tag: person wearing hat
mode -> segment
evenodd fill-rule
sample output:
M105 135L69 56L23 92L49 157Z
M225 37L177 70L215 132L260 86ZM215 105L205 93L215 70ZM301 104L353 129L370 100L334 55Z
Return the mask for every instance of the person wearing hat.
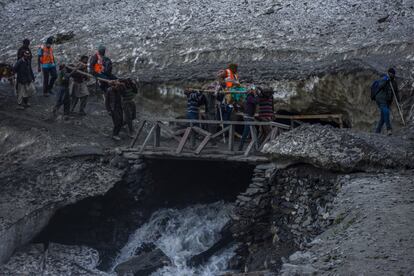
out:
M383 76L381 84L376 95L375 96L375 100L378 106L380 113L380 119L376 128L376 133L381 133L382 129L385 123L387 130L387 135L392 135L392 128L390 118L390 110L394 97L394 93L397 100L399 101L399 94L398 85L395 79L396 72L394 68L390 68L388 71L388 74Z
M112 63L111 59L106 56L106 47L102 45L99 45L96 53L92 56L91 56L89 64L89 72L96 77L104 79L113 80L117 79L112 73ZM100 87L104 93L104 97L106 97L106 93L109 87L109 85L105 82L99 82Z
M43 94L46 98L49 94L53 94L52 89L57 78L56 61L53 52L52 43L53 45L53 37L48 37L45 43L46 44L39 47L38 52L38 72L43 72Z
M29 106L30 108L29 99L35 92L34 80L35 80L33 72L31 65L31 54L29 51L25 51L22 58L19 59L14 66L14 71L17 75L16 91L17 95L18 109L23 110Z
M26 38L26 39L23 40L23 45L18 49L17 54L17 60L23 58L24 54L24 52L28 51L30 54L30 62L32 59L32 53L29 46L30 46L30 40Z

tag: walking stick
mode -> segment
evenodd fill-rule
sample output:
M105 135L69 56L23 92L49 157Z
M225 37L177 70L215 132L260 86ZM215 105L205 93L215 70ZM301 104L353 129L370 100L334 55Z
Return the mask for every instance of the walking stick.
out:
M221 124L222 129L224 129L223 119L221 107L219 102L217 105L217 106L219 110L219 112ZM223 142L226 143L225 134L224 132L223 135Z
M390 84L397 107L398 110L402 120L402 122L404 126L406 125L405 122L401 108L399 104L398 99L395 92L392 82L389 76L388 77L390 80Z

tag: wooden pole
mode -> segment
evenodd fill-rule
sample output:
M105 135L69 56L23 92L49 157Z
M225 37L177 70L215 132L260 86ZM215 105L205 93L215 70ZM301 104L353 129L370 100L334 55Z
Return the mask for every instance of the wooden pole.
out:
M79 70L79 68L66 65L66 67L78 73L86 76L91 78L95 78L96 80L104 82L109 83L113 82L113 80L110 80L94 76L93 75L83 71Z
M400 105L398 101L398 99L395 92L391 79L388 74L388 78L390 79L390 84L397 107L398 110L401 117L402 122L405 127L406 124L404 118L403 113L401 109Z

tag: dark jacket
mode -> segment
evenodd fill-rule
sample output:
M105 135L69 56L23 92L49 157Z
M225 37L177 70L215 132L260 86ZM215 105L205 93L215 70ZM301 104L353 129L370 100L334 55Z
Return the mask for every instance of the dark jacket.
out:
M106 76L108 79L113 79L117 78L112 74L112 61L109 57L103 56L103 65L104 71L100 74L104 75L106 75L101 77L105 77ZM97 54L95 54L90 58L89 65L89 70L92 74L96 75L94 68L95 64L99 61L98 60Z
M273 116L274 111L273 102L273 95L262 94L258 97L257 102L258 100L258 109L259 117L262 118L272 118Z
M125 86L121 85L120 86L114 87L110 87L107 91L106 99L105 102L106 108L108 112L113 112L117 111L122 110L122 97L121 95L125 89Z
M247 94L247 97L245 101L244 110L245 115L249 117L254 117L256 110L257 99L255 95L251 93Z
M83 83L83 82L88 80L88 77L85 75L78 72L74 72L72 75L73 80L77 83ZM78 71L81 71L86 73L86 66L83 68L83 64L79 63L77 67L82 69L78 69Z
M64 68L63 69L59 71L58 78L58 85L62 87L63 88L69 88L69 80L71 76L71 74L68 69Z
M30 53L30 62L32 59L32 53L29 47L23 46L19 48L17 52L17 60L18 60L24 56L24 52L27 51L31 52Z
M26 60L22 58L18 60L14 66L14 71L17 75L17 83L24 84L28 84L34 81L34 74L32 69L30 60Z
M207 104L206 98L202 93L194 91L189 91L191 92L186 92L187 98L187 113L199 113L199 107Z
M399 100L399 92L397 83L395 79L391 80L385 81L382 81L380 84L379 91L376 96L375 99L378 105L386 104L386 105L390 106L392 103L394 97L393 90L394 88L394 91L398 100Z

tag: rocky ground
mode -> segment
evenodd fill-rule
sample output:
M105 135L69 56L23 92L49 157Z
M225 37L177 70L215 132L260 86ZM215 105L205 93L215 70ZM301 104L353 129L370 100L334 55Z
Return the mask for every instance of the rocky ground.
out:
M414 203L413 138L413 126L406 128L401 134L391 137L333 129L328 127L304 126L282 136L279 140L269 144L265 151L274 153L275 160L289 160L300 163L305 163L339 175L335 185L339 187L332 206L325 208L326 218L332 222L331 226L319 228L323 230L319 236L313 236L312 240L298 245L304 247L284 261L280 275L414 275L413 257L414 225L412 221Z
M47 98L35 96L32 100L32 107L23 111L16 110L15 97L11 94L12 90L8 86L2 84L0 91L0 140L1 166L0 180L2 184L0 188L0 234L2 242L0 244L0 258L2 262L9 257L14 248L30 241L46 224L55 211L63 206L80 200L89 196L104 194L116 183L122 179L122 171L110 166L110 149L128 143L129 139L124 136L124 143L116 144L110 140L111 123L100 103L92 100L88 108L88 116L84 117L76 116L67 121L63 120L61 115L56 118L51 119L51 110L55 97Z
M33 45L39 45L46 36L72 32L74 36L63 37L55 52L60 59L73 59L81 53L90 54L99 42L107 45L109 54L120 66L118 71L131 73L143 80L160 81L211 79L215 72L230 61L240 62L243 77L261 80L301 78L306 75L348 68L373 68L382 70L391 65L407 68L412 63L414 6L411 1L364 1L348 0L344 1L324 0L302 2L294 1L253 0L216 2L212 0L200 2L174 0L154 2L128 0L124 1L99 0L83 1L76 0L66 1L60 0L45 4L44 0L33 0L18 1L2 0L0 13L2 20L0 26L3 31L0 38L0 57L5 61L14 60L15 50L25 36L33 39Z
M414 233L414 225L412 220L414 207L414 173L411 169L404 172L395 172L372 174L363 173L351 174L342 180L342 187L334 202L331 216L334 220L333 226L310 242L307 249L297 252L289 257L288 261L283 266L281 275L414 275Z

